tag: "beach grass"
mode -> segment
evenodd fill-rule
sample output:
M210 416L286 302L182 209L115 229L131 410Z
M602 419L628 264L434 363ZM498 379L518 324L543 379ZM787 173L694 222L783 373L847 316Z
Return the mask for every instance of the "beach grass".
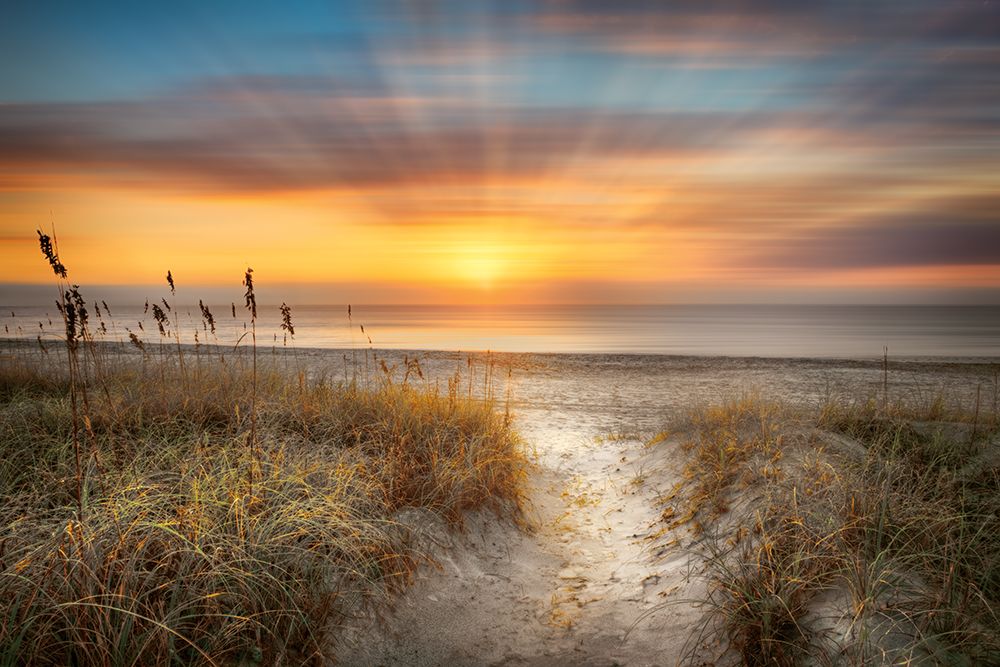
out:
M925 404L885 404L875 399L854 404L830 403L817 410L794 409L753 395L693 412L682 426L683 481L664 501L664 520L675 530L690 530L709 585L705 622L689 646L691 658L710 636L720 640L728 653L746 664L925 664L995 664L1000 658L1000 455L995 418L973 409L945 408L940 398Z
M80 481L77 472L69 375L64 364L8 355L0 368L0 664L264 664L309 662L326 654L338 624L367 605L378 605L406 582L418 556L407 544L406 530L392 519L404 507L427 508L455 525L467 509L491 507L508 516L518 513L524 460L517 437L491 404L383 378L365 388L259 364L256 376L256 447L250 448L253 373L243 357L187 359L183 370L175 355L165 360L104 356L99 377L93 365L75 381L88 395L79 402Z
M463 377L458 372L445 393L423 381L418 359L407 359L405 374L381 363L381 371L343 373L300 365L293 353L257 359L256 304L251 268L243 279L250 337L228 346L180 345L180 315L165 297L151 306L159 341L128 331L128 341L95 341L91 309L106 340L101 301L88 302L59 259L55 240L39 231L40 249L55 273L65 334L56 346L11 343L0 350L0 665L111 665L170 664L227 665L322 664L331 658L340 626L358 614L381 610L406 583L422 556L409 540L411 527L397 520L402 509L419 508L457 528L467 510L489 508L506 517L519 518L526 459L507 410L499 411L491 387L481 399L461 391ZM214 315L199 301L205 335L215 331ZM282 303L282 330L294 337L291 308ZM177 287L170 271L166 273L171 296Z

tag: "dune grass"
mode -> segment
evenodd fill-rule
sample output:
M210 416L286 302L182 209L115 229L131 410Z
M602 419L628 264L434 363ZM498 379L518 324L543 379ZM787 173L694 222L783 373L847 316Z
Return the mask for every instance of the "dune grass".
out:
M244 356L202 356L201 360L110 355L99 351L103 359L75 377L80 402L81 497L78 502L69 373L62 362L37 355L7 354L0 368L0 664L262 664L319 662L335 638L336 625L365 605L378 605L406 581L418 555L407 545L406 531L392 520L400 507L424 507L457 524L466 509L489 507L510 515L518 512L524 457L507 420L488 403L401 383L386 374L362 387L259 364L256 376ZM255 413L255 448L246 447Z
M673 528L690 527L704 559L709 589L707 622L691 647L712 636L723 637L730 653L746 664L877 664L909 662L920 664L994 664L1000 661L1000 454L995 418L968 411L943 409L941 400L928 405L828 404L816 413L784 407L753 396L694 412L684 428L684 483L665 501L664 518Z
M40 248L56 277L64 333L58 345L8 343L0 352L0 665L226 665L323 664L331 656L339 625L361 611L386 603L405 583L420 556L408 542L407 528L393 520L403 507L423 508L458 526L466 509L490 508L508 516L519 516L525 459L507 413L499 413L490 387L482 401L460 392L462 377L456 374L444 395L428 384L415 385L410 375L421 376L419 361L408 359L402 381L383 361L381 374L354 371L341 382L296 364L295 354L257 360L257 302L250 268L245 275L248 345L202 346L197 331L216 337L214 314L199 300L202 322L194 323L194 352L181 346L182 315L165 297L151 307L159 344L127 328L128 340L114 342L101 315L111 313L105 301L87 302L60 259L54 238L38 231ZM281 304L283 343L294 333L290 306ZM170 270L165 276L172 297L177 286Z

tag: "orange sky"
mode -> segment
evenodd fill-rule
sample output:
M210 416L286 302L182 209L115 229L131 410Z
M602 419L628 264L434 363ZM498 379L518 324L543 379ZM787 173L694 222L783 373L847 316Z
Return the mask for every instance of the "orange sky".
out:
M46 284L52 276L38 252L35 228L55 229L72 281L92 285L160 285L168 268L182 286L237 286L248 264L262 285L293 286L309 302L542 302L843 301L1000 302L1000 35L984 29L984 9L917 2L904 7L817 12L764 1L739 4L722 16L696 8L562 3L486 16L482 10L431 17L402 10L377 13L350 2L311 6L296 15L268 2L252 13L224 3L206 13L182 3L174 14L136 7L119 15L71 7L55 19L20 9L0 32L6 61L27 65L0 68L0 254L0 301L19 285Z

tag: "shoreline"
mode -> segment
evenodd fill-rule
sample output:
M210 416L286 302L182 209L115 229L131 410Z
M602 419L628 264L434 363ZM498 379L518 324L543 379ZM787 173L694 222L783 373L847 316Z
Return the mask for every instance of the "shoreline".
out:
M260 342L258 346L258 354L271 353L272 346L277 354L294 355L298 353L310 355L361 353L367 352L387 356L418 355L451 357L456 358L493 356L498 359L523 357L554 358L572 360L608 360L698 362L721 361L748 364L790 363L841 366L871 367L875 365L882 369L883 360L881 356L862 357L850 356L796 356L717 354L678 354L654 352L600 351L502 351L487 349L457 349L370 347L338 347L275 345ZM895 364L933 368L940 366L967 366L1000 365L1000 353L993 356L973 355L967 356L953 355L931 356L922 355L888 356L890 368ZM237 346L218 343L196 343L182 342L179 348L185 352L194 352L200 349L231 351L248 349L250 344L244 343ZM0 336L0 347L19 347L38 348L37 338ZM134 349L128 341L93 341L96 346L118 347L131 353ZM57 345L63 340L59 337L42 338L43 343ZM178 344L172 339L165 339L162 345L176 351Z

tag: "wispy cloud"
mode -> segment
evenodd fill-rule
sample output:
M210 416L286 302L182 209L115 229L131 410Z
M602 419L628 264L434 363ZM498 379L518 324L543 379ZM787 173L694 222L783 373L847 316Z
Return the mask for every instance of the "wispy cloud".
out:
M182 22L136 9L113 22L103 10L91 18L75 8L55 19L69 46L63 47L28 13L17 11L0 34L5 64L0 67L0 196L11 202L0 219L0 236L15 238L13 211L72 189L90 190L109 200L130 192L187 201L327 196L343 211L364 211L350 241L360 248L407 229L408 252L424 253L429 263L461 252L449 238L501 244L481 230L497 226L518 232L492 263L542 274L601 281L615 261L636 281L743 280L753 274L793 281L807 274L1000 264L996 191L1000 184L1000 9L983 2L798 2L783 0L727 2L555 1L486 9L464 3L354 5L294 13L270 5L254 14L223 4ZM60 79L53 71L78 72L84 64L101 76ZM542 239L546 253L528 252L529 238ZM427 231L421 244L408 234Z

